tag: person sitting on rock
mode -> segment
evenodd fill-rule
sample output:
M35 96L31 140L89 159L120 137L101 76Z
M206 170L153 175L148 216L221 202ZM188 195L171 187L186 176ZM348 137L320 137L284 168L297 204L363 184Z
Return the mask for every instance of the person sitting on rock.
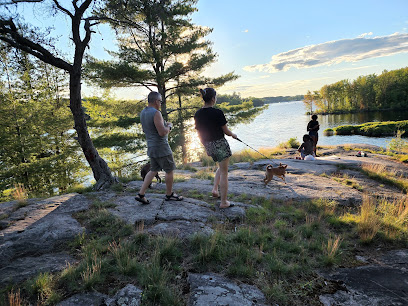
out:
M312 138L307 134L306 133L303 137L303 142L301 145L298 149L301 155L301 159L304 160L306 156L311 155L313 156L314 152L314 146Z

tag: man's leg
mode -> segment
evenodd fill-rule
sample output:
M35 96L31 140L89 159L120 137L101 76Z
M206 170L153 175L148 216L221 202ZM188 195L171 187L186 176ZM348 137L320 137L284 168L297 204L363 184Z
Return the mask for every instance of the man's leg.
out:
M146 176L141 188L139 192L140 195L145 195L145 193L148 187L152 182L153 178L155 177L158 172L159 171L149 171Z
M172 193L173 187L174 175L174 171L169 171L171 172L166 172L165 175L166 191L166 195L170 196Z

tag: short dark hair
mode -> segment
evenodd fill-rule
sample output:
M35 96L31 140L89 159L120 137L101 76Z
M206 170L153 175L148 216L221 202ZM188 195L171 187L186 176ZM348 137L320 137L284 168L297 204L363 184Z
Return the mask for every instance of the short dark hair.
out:
M211 101L212 98L216 96L216 92L215 89L211 88L207 88L203 89L200 89L200 92L202 95L203 100L207 103Z
M318 116L314 114L314 115L311 116L312 121L313 120L315 120L319 117Z
M148 102L149 104L154 103L156 100L160 100L161 98L161 94L157 92L153 91L151 91L148 95Z
M311 139L310 135L306 134L303 136L303 141L305 142L311 140Z

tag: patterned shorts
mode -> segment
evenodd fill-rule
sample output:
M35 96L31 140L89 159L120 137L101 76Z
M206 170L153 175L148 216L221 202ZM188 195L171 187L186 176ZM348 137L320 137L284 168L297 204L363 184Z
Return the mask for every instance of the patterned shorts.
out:
M221 139L209 142L204 144L204 146L206 150L207 155L212 157L212 159L216 162L220 162L224 160L232 155L229 145L226 139L225 138L221 138Z

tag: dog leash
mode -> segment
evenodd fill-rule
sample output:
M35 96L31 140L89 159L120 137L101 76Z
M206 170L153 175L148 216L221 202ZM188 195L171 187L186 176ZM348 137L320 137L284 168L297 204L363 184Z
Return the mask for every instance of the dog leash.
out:
M252 147L244 142L238 138L235 139L239 141L242 143L258 153L267 159L271 159L269 158L263 154L261 153L257 150Z

